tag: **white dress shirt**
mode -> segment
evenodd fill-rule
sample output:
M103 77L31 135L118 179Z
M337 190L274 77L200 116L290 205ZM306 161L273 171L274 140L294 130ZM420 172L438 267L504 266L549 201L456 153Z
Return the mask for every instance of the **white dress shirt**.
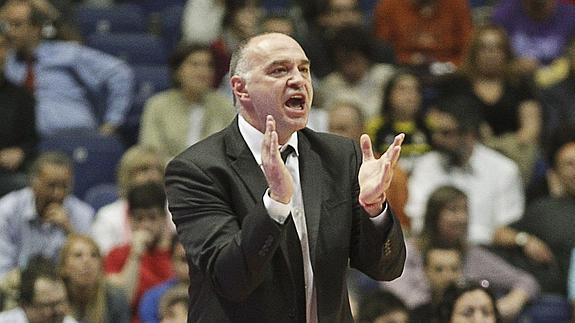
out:
M522 184L518 168L513 161L493 150L480 144L476 144L466 168L456 167L447 168L445 160L439 152L433 151L422 156L417 162L409 179L408 187L409 193L406 210L412 222L412 229L416 234L422 231L424 214L428 198L434 190L444 185L452 185L463 191L468 196L469 220L469 240L474 243L490 244L496 229L509 224L521 218L523 213L525 204Z

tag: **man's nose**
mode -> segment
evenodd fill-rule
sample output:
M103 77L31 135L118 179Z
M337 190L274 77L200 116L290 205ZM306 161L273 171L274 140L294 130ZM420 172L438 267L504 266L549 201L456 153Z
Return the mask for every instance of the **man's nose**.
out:
M305 80L302 74L299 70L295 70L292 74L292 75L288 80L288 85L295 88L299 88L302 87Z

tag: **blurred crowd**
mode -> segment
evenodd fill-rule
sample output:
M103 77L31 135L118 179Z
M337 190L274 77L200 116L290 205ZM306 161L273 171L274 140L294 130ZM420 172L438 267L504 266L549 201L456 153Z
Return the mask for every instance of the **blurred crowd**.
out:
M281 32L298 39L310 60L315 96L308 126L317 131L330 132L358 140L362 133L370 134L376 153L382 154L400 131L407 134L388 197L407 238L408 255L402 277L384 284L349 269L350 306L357 322L471 322L478 317L488 322L575 322L575 146L575 0L84 0L0 0L0 322L186 322L189 280L199 273L189 272L186 257L167 207L163 181L165 164L189 146L226 127L236 116L227 75L231 54L242 40L263 32ZM111 150L120 151L109 164L84 163ZM70 149L71 138L84 138L81 145Z

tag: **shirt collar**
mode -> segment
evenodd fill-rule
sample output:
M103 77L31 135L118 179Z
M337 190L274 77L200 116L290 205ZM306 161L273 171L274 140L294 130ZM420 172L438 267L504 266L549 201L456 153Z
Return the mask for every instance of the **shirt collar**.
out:
M245 120L242 115L238 115L238 124L240 132L244 140L248 146L254 157L259 166L262 164L261 157L261 146L264 138L264 134L259 131ZM296 156L299 156L297 132L294 132L291 136L286 145L281 146L280 150L283 151L284 147L287 145L290 145L294 148Z

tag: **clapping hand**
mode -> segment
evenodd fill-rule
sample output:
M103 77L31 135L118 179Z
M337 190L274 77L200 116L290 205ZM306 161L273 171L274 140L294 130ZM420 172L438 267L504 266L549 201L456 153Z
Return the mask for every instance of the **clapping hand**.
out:
M358 178L360 187L359 202L366 212L372 217L376 216L381 213L383 209L383 205L386 200L386 192L390 185L393 175L394 170L400 155L401 145L406 135L400 134L395 137L393 142L386 151L380 158L375 158L372 148L371 140L367 134L361 135L360 142L363 159Z
M262 161L262 167L268 184L270 197L274 200L285 204L289 203L293 194L293 180L281 157L279 150L278 133L277 135L275 121L273 117L268 115L266 121L266 127L263 140L261 157Z

